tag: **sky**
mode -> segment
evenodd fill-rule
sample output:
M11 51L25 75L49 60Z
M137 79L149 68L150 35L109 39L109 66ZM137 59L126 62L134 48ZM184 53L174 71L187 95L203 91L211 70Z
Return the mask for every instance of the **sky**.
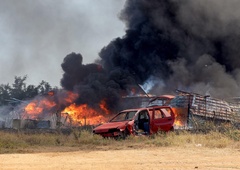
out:
M50 83L51 86L56 86L60 87L60 81L63 73L61 65L65 56L73 52L82 54L83 58L83 64L93 63L98 58L98 54L103 47L108 45L110 41L118 37L122 37L124 34L125 24L118 18L119 14L123 8L125 0L37 0L0 0L0 84L12 84L15 76L23 76L27 75L27 84L37 85L43 80Z

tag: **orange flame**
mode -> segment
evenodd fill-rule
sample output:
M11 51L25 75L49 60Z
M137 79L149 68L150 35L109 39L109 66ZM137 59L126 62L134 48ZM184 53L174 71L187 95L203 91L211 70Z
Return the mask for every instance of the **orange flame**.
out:
M74 93L69 91L68 93L67 91L67 96L68 97L64 98L64 101L68 103L72 103L78 96L78 94Z
M74 103L75 104L72 104L68 107L63 110L62 113L68 113L73 124L78 125L94 125L99 124L103 122L107 121L107 118L105 117L97 111L93 109L86 104L79 105L79 106ZM101 101L99 105L102 111L100 111L106 113L104 114L109 114L109 110L105 107L105 101Z
M25 113L32 118L35 118L44 111L44 109L48 110L55 106L56 104L55 102L51 101L50 101L45 98L46 99L38 100L34 100L28 104L25 108Z
M104 113L109 114L110 112L106 107L106 101L104 100L102 100L99 105L100 107L104 112Z
M50 111L53 107L57 105L53 100L52 96L56 95L55 94L54 91L49 91L51 92L48 92L49 97L35 99L30 102L24 109L25 111L25 115L23 115L29 117L27 118L35 119L39 117L44 111ZM60 104L68 104L73 102L78 96L79 95L71 92L66 92L60 95L64 97L61 97L57 96ZM50 112L49 114L51 114Z
M178 127L184 127L186 125L187 119L187 108L172 108L173 111L175 116L175 120L174 125Z
M49 98L36 99L30 102L25 108L25 112L24 119L25 117L33 119L41 118L40 117L42 113L52 114L56 112L59 108L60 107L54 108L54 107L61 104L65 105L70 104L70 106L66 107L61 113L65 115L67 114L69 119L68 122L74 125L95 125L107 121L108 118L107 118L103 116L110 113L106 106L106 102L107 101L103 100L99 103L99 111L97 111L87 105L88 104L77 105L73 103L74 101L78 96L79 95L71 92L66 92L68 93L60 94L58 97L58 102L60 103L55 103L52 98L47 97ZM51 95L49 96L55 95L54 93L50 93Z
M50 91L47 93L49 96L53 96L54 95L54 91Z

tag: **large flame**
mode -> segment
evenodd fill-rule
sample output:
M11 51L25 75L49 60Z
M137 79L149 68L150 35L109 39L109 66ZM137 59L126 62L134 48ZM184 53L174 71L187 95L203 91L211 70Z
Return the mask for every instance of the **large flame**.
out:
M73 104L63 110L62 113L67 113L69 116L71 120L74 125L94 125L102 123L107 121L107 118L105 117L97 111L87 105L88 104L76 105L75 103ZM109 110L105 107L105 101L102 101L99 105L99 106L101 110L100 112L105 114L109 114Z
M68 93L67 91L67 96L63 98L61 98L60 97L60 101L62 99L62 102L67 103L73 103L74 101L79 95L75 93L69 91Z
M175 115L175 118L174 125L178 127L182 127L186 126L187 118L187 108L172 108L173 111Z
M36 119L41 114L45 111L52 110L50 109L57 105L56 104L54 101L53 101L46 99L48 98L44 98L40 100L34 100L29 103L25 108L24 110L25 112L25 116L27 116L27 118Z
M52 115L54 111L58 109L59 105L69 105L69 104L74 102L74 101L78 96L79 95L72 92L65 92L58 95L54 91L50 91L49 93L48 91L48 96L38 97L33 100L25 106L23 118L38 119L39 117L46 116L50 116ZM57 99L58 97L57 104L54 97L56 95ZM52 108L56 107L55 110Z
M60 105L69 105L61 111L62 115L68 115L69 120L71 124L76 125L94 125L102 123L107 121L108 118L105 116L110 113L106 106L106 102L107 101L103 100L99 103L99 108L97 111L86 104L78 105L74 103L75 100L78 96L79 95L71 92L67 92L63 94L56 94L53 92L49 92L48 96L43 97L32 100L24 109L24 113L23 118L26 119L26 118L31 119L37 119L48 116L51 116L60 111ZM57 99L58 100L54 101L55 97L52 97L56 95Z

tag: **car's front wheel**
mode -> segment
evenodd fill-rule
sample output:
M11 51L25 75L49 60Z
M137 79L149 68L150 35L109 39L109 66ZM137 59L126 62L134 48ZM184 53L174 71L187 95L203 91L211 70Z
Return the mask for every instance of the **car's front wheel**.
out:
M121 132L118 138L119 139L126 139L127 136L129 136L129 132L126 128L125 130Z

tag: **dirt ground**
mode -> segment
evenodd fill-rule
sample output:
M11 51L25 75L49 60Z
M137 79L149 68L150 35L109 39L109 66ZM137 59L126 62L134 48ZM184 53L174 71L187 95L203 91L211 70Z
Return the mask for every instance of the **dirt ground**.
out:
M217 170L221 169L226 170L234 170L240 169L240 150L227 148L221 149L211 149L198 146L190 148L164 147L154 147L142 149L137 148L133 148L121 150L78 151L64 152L49 152L39 153L17 154L0 154L0 170L9 170L7 169L16 170L44 170L48 169L69 170L103 170L107 169L116 170L120 169L125 170L132 170L136 169L141 170L146 170L150 169L157 170L185 170L189 169L213 170Z

